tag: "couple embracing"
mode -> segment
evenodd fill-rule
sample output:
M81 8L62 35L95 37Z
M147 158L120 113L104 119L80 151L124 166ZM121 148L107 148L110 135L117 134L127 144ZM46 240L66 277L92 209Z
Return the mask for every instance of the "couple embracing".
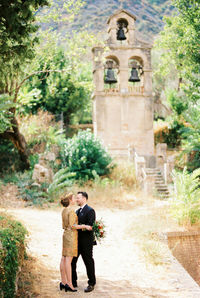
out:
M61 202L64 208L62 212L62 222L64 231L63 236L63 241L62 256L60 266L61 279L60 286L60 290L64 289L65 291L76 292L77 282L77 276L76 267L77 261L80 255L81 255L86 268L88 279L88 286L84 290L85 293L90 292L93 290L96 283L95 272L95 268L93 256L93 250L94 240L92 227L96 217L94 209L87 205L88 195L86 192L79 191L76 196L71 193L62 197ZM77 203L80 208L75 212L74 209Z

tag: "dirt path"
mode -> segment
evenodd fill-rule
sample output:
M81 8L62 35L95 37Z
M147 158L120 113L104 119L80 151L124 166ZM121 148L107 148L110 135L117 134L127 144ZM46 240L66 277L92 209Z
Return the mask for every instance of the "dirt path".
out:
M87 280L84 266L80 257L78 264L78 293L66 293L58 291L58 286L60 278L59 269L61 250L62 229L61 228L61 209L54 210L50 209L46 210L42 210L27 208L8 210L11 213L25 225L30 233L28 244L28 252L32 255L36 257L39 265L38 272L40 279L38 282L37 297L63 297L67 296L82 297L111 297L115 298L122 297L134 297L138 298L143 297L173 297L181 298L200 297L200 291L195 293L189 287L182 278L181 272L177 272L171 255L168 256L168 263L163 266L155 266L147 265L141 254L140 248L135 240L129 236L127 232L132 221L133 217L141 217L146 211L142 206L134 210L104 209L97 209L97 219L102 217L107 227L107 236L102 243L94 247L94 255L96 267L97 283L94 291L85 295L83 289L87 284Z

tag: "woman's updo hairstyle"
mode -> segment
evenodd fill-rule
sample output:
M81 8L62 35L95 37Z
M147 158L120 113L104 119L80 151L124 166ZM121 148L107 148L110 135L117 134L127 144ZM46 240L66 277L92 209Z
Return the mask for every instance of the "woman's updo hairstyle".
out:
M73 194L74 193L68 193L70 194L66 194L61 197L61 201L60 201L63 206L64 207L68 207L69 205L69 201L72 200Z

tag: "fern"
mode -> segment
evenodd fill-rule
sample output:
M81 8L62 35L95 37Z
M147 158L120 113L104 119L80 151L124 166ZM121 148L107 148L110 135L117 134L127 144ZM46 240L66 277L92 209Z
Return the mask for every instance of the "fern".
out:
M200 168L196 169L192 174L188 173L186 168L184 168L183 173L174 171L172 173L175 186L175 190L172 203L172 212L177 219L178 219L179 223L187 223L192 224L196 223L200 221Z
M73 173L69 172L68 168L64 168L60 170L54 175L53 181L49 186L47 191L49 195L50 200L53 201L55 196L65 188L70 187L72 186L74 182L74 178L76 177L76 173Z

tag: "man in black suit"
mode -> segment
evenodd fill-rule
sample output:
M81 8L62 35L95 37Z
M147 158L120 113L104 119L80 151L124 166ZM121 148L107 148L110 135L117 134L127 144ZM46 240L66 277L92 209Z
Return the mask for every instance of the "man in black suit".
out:
M80 207L77 211L78 219L78 224L81 225L83 224L87 226L87 230L78 230L78 256L73 258L72 263L72 282L74 287L78 286L77 285L77 279L76 266L78 258L81 254L83 260L86 267L87 274L88 278L88 284L87 288L84 289L84 292L90 292L93 290L96 283L95 270L95 266L93 256L93 248L94 240L92 228L94 222L96 218L95 212L94 209L87 205L88 195L86 192L78 192L77 197L77 202Z

